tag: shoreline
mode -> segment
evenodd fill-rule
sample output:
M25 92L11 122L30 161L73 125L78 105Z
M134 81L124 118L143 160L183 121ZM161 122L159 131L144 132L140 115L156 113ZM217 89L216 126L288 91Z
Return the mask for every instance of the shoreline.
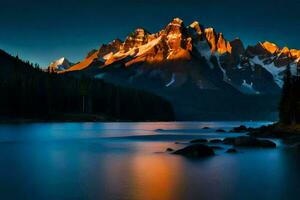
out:
M22 124L45 123L91 123L96 122L111 123L120 122L118 123L139 122L199 122L211 122L209 121L182 121L174 120L176 121L158 120L123 120L113 119L105 116L89 114L65 114L61 116L52 116L48 118L40 119L42 118L20 118L6 117L0 116L0 125L5 124ZM291 145L296 144L300 144L300 125L289 125L289 126L281 124L277 122L269 125L264 125L260 127L256 128L246 127L241 120L235 122L241 122L241 125L238 127L233 127L233 129L228 131L228 133L245 133L245 135L258 138L280 139L286 144Z
M218 118L209 120L207 119L200 120L192 119L183 120L181 119L118 119L108 116L101 114L79 113L53 113L46 116L38 116L34 117L30 116L10 116L0 115L0 124L9 124L32 123L64 123L75 122L73 123L80 122L136 122L197 122L240 122L240 126L248 122L266 122L266 124L274 123L272 122L274 121L265 119L263 120L238 119L230 119L232 120Z
M88 122L112 122L110 123L117 122L174 122L170 120L128 120L116 119L109 117L101 115L91 114L79 114L73 113L75 114L52 115L54 116L36 118L32 118L20 117L22 118L16 117L10 117L0 116L0 124L16 124L37 123L72 123L72 122L76 123L83 122L81 123Z
M79 122L83 122L81 123L88 122L112 122L110 123L119 122L241 122L241 126L244 122L250 122L250 120L220 120L221 119L215 120L126 120L107 118L104 117L99 115L89 115L89 117L82 117L82 116L78 118L66 118L62 117L52 118L15 118L11 117L9 118L1 116L0 117L0 124L8 124L29 123L64 123L75 122L73 123ZM270 122L272 121L264 120L251 120L251 122Z
M286 125L276 122L278 123L271 124L273 125L264 126L254 129L248 133L247 134L247 135L259 138L260 138L281 139L285 144L290 145L300 145L300 125Z

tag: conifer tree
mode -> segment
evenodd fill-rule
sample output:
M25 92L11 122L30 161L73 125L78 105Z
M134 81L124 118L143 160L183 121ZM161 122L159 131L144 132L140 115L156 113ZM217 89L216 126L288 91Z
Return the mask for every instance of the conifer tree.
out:
M292 120L291 111L291 106L292 101L291 97L292 91L292 77L290 69L290 65L288 65L285 73L284 82L282 90L282 94L280 103L279 108L279 112L280 122L284 124L291 124Z

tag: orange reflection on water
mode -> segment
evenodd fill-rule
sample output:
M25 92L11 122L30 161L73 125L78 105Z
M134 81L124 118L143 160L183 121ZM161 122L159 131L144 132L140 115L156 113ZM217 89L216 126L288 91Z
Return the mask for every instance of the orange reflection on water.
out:
M132 161L132 169L131 174L133 178L132 182L134 190L131 192L130 196L134 199L138 200L142 199L161 200L172 200L180 198L179 192L178 188L182 188L179 185L181 181L181 176L180 172L181 164L180 159L173 159L167 158L167 160L165 156L149 155L147 156L143 155L135 157Z
M179 123L160 122L150 122L146 123L135 123L134 125L134 129L139 130L139 129L142 130L150 130L163 129L167 130L171 129L175 129L182 128L182 125Z

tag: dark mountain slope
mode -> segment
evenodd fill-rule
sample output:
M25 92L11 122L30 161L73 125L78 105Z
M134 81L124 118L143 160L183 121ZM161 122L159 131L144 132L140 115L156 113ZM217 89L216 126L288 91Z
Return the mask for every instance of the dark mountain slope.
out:
M0 115L4 118L26 118L48 120L95 120L99 119L120 120L133 120L137 121L152 120L173 120L174 117L171 105L160 97L149 93L110 84L91 78L82 77L78 78L68 74L60 75L47 73L35 68L29 63L27 63L0 50L0 89L1 93L0 104Z

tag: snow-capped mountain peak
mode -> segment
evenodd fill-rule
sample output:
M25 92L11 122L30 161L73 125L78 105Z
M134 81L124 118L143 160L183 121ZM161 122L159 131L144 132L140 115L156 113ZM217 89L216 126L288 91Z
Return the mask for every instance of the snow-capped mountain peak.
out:
M250 94L258 94L279 92L282 86L284 74L289 64L293 73L296 73L300 60L300 50L292 49L285 47L281 48L274 43L266 41L257 43L258 44L245 48L241 39L237 38L231 41L227 40L222 32L218 32L212 27L207 28L195 21L186 27L182 19L178 18L174 18L161 30L156 33L151 33L143 28L137 28L123 40L117 39L107 44L103 44L100 48L90 51L84 60L70 67L66 64L66 59L62 58L51 64L55 69L58 66L66 66L60 68L62 73L72 71L80 71L91 68L98 68L100 73L104 68L106 74L117 67L121 66L133 70L135 74L129 77L130 82L134 82L139 77L143 80L154 79L163 82L163 87L173 85L167 88L179 87L187 82L193 82L202 89L207 89L218 88L222 85L229 85L234 88L243 93Z
M71 67L74 64L70 62L69 61L69 60L64 57L59 58L58 60L54 61L49 65L48 70L52 72L62 71L67 69Z

